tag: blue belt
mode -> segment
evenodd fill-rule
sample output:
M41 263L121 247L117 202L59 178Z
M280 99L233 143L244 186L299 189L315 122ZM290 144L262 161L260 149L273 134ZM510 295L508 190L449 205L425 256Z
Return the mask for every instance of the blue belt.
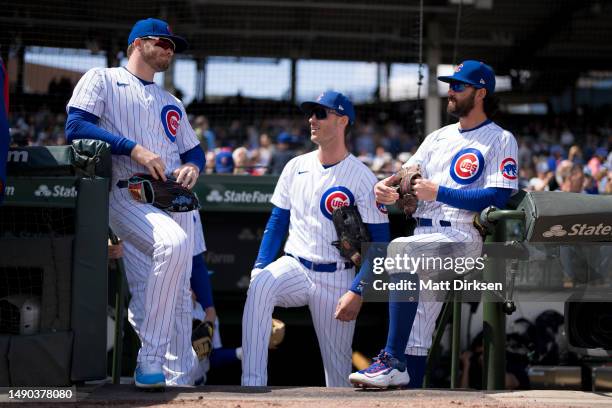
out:
M417 226L424 227L432 227L433 223L432 219L426 218L417 218ZM443 220L439 220L439 225L443 227L449 227L451 226L451 222Z
M294 258L302 263L307 269L312 270L316 272L335 272L338 268L338 263L314 263L310 261L300 257L295 256L289 253L285 253L286 255ZM344 268L347 269L352 268L353 266L352 262L344 262Z

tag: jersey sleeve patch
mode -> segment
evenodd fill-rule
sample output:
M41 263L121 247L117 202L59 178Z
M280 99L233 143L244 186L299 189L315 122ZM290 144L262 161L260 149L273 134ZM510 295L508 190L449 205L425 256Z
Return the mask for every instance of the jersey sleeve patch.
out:
M506 157L508 158L503 159L500 166L500 171L505 179L510 180L516 180L518 176L518 168L517 163L515 159L511 157Z
M387 215L388 214L388 210L386 205L382 204L383 203L376 202L376 206L379 211L383 214Z

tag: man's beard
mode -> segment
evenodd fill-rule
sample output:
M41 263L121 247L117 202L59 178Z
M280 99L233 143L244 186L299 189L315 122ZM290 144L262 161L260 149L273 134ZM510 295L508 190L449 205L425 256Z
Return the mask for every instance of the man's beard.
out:
M455 103L453 108L451 106L449 97L449 102L447 106L447 113L458 118L467 116L474 107L475 103L475 93L473 90L469 98L467 98L460 102L455 98L452 99Z
M164 60L160 57L156 56L155 50L149 51L145 49L142 54L144 60L149 66L153 68L155 72L162 72L166 71L169 67L171 59Z

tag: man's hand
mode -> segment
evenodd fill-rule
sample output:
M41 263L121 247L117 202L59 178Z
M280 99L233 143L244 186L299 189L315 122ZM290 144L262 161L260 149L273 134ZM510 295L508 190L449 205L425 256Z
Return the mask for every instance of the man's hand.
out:
M111 259L118 259L123 257L123 251L122 242L120 241L116 244L112 244L112 243L109 238L108 243L108 258Z
M217 316L216 314L216 310L214 306L209 306L211 307L208 307L204 310L205 314L205 320L214 324Z
M362 305L362 297L359 295L349 290L339 299L336 309L334 317L338 320L348 322L356 319L358 315Z
M426 201L436 201L439 186L438 184L430 180L420 178L416 181L413 187L416 196L419 200Z
M395 174L391 176L382 180L375 185L374 190L376 201L381 204L387 205L391 205L395 203L399 198L399 194L396 187L399 181L398 177Z
M147 168L150 174L157 180L161 179L164 181L166 181L165 171L166 167L164 162L158 154L152 152L141 145L137 144L132 150L130 155L133 160Z
M175 170L173 171L173 175L176 179L177 183L179 183L184 187L185 187L191 190L196 183L199 176L199 168L195 164L191 163L185 163Z

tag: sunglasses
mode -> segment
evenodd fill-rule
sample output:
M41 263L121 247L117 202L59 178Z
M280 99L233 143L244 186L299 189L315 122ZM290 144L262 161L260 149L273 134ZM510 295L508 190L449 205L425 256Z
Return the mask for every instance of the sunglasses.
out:
M171 40L167 38L151 36L146 36L144 37L140 37L143 39L152 40L156 41L154 45L161 48L165 50L172 49L170 50L174 51L176 47L174 42Z
M471 87L471 85L461 82L451 82L449 85L449 89L457 93L463 92L466 88Z
M343 116L330 109L326 109L321 107L316 107L318 108L314 108L308 115L308 118L312 117L313 113L314 114L317 120L324 120L329 116L327 115L332 114L338 116Z

